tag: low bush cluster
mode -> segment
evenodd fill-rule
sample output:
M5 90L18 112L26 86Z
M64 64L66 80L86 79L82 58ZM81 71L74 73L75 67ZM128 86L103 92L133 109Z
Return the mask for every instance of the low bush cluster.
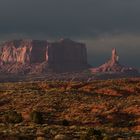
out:
M33 111L32 113L31 111L30 117L31 121L38 124L42 124L43 122L43 117L42 113L37 111Z
M65 119L62 121L62 125L65 126L69 126L69 121Z
M18 123L22 122L23 118L22 120L22 116L21 113L17 113L16 111L7 111L9 112L5 112L4 119L5 122L8 123Z
M103 136L103 134L101 130L98 130L93 128L89 128L85 134L81 136L80 140L110 140L112 139L108 136Z

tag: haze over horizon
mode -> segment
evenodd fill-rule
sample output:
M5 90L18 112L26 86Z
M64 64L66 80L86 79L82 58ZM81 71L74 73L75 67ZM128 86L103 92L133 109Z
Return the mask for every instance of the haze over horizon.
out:
M86 43L88 50L89 63L93 65L93 66L97 66L103 63L110 57L112 48L116 48L120 57L121 63L130 66L140 67L139 59L140 53L140 8L140 0L133 0L104 0L106 1L98 0L70 0L72 1L64 0L35 0L37 1L31 0L26 1L12 0L13 1L5 0L0 0L0 41L23 38L55 40L63 37L65 38L69 38Z

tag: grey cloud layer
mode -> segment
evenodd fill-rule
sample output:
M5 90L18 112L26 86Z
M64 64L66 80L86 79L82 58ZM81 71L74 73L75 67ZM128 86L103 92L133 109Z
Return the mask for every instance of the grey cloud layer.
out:
M140 67L138 60L140 53L140 7L140 0L0 0L0 40L4 40L14 38L33 38L44 39L62 37L69 37L82 40L87 43L89 52L89 61L95 65L98 65L104 61L110 54L111 48L116 47L119 51L124 62L128 64Z
M138 0L80 0L23 0L25 1L19 0L0 0L0 29L2 33L9 32L21 32L26 33L41 32L50 35L55 36L59 35L76 36L87 36L99 34L103 32L140 32L139 24L140 26L140 1Z

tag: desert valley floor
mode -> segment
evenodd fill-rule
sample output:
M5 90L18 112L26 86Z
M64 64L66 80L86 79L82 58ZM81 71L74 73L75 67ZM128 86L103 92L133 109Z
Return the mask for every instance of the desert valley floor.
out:
M42 140L54 140L52 139L59 140L97 140L111 140L124 140L139 140L140 138L140 78L124 78L126 79L106 80L96 80L89 82L60 82L56 81L50 82L44 81L28 82L0 83L0 139L5 140L35 140L33 139Z

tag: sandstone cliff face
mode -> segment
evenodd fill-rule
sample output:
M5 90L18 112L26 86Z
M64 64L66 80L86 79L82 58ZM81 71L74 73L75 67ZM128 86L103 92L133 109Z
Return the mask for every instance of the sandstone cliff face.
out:
M62 39L58 42L51 43L51 45L48 49L48 54L49 60L48 58L48 63L50 67L57 70L58 71L63 71L80 70L86 68L87 68L87 53L86 49L85 44L75 42L71 40L67 39Z
M48 45L47 41L39 41L36 40L32 41L32 48L30 56L30 59L31 63L40 63L46 61L48 61Z
M103 73L107 72L122 73L138 73L138 69L137 71L135 68L123 66L119 63L119 55L118 57L115 47L112 51L112 55L109 61L102 65L96 68L91 68L91 71L94 73Z
M16 40L12 41L6 42L2 45L1 55L0 58L1 64L6 64L19 63L23 64L28 63L34 63L46 61L47 57L46 58L47 42L45 41L39 41L33 40L35 41L27 40Z
M31 40L18 40L10 41L6 42L1 45L2 47L0 57L0 72L17 73L29 73L45 71L47 72L49 68L50 69L54 71L61 71L61 72L65 71L69 71L82 70L87 67L87 54L85 45L81 43L78 43L68 39L64 39L57 42L49 43L47 41Z

